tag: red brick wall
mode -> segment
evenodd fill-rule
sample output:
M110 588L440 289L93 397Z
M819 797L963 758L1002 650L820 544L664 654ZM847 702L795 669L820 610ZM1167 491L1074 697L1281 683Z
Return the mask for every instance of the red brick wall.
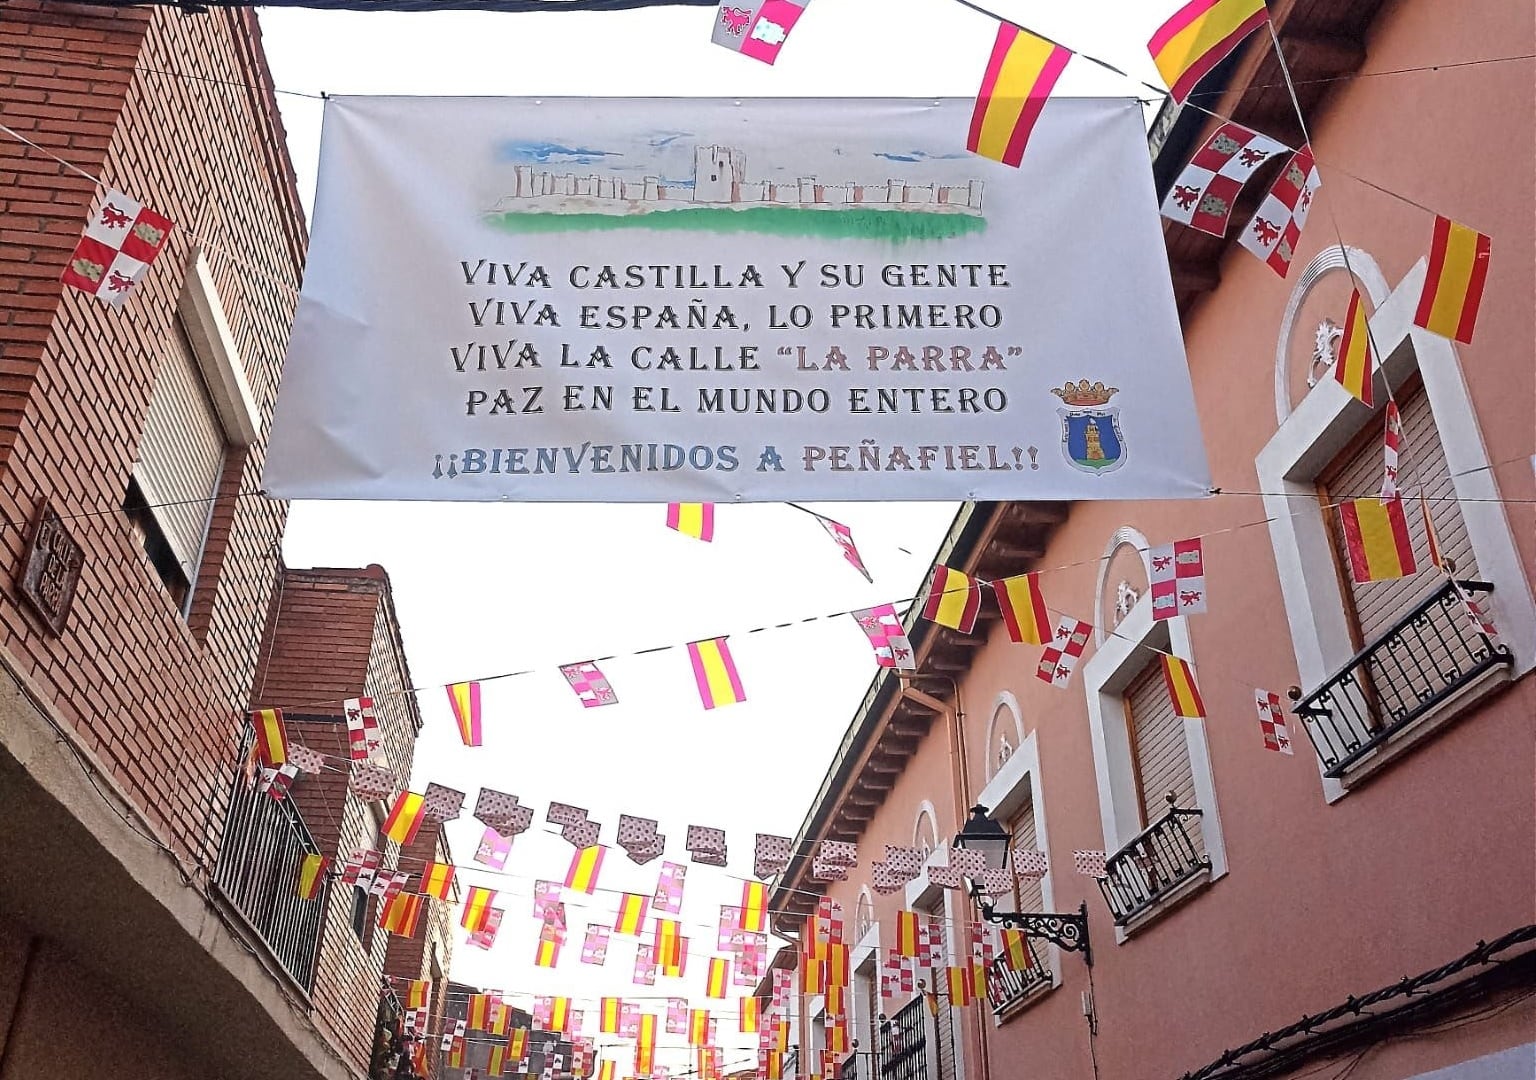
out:
M0 134L0 520L25 523L46 497L68 522L86 557L78 591L63 637L53 637L18 601L15 585L26 529L0 529L0 643L183 858L211 866L276 566L286 507L252 496L218 502L189 618L183 620L118 511L194 244L201 237L265 426L268 422L292 314L306 236L252 15L225 11L189 17L166 9L116 11L16 0L0 20L0 112L3 122L94 176L143 200L178 222L163 254L137 293L118 311L76 292L63 295L57 279L97 192L94 183ZM265 447L231 455L222 487L226 494L256 491Z

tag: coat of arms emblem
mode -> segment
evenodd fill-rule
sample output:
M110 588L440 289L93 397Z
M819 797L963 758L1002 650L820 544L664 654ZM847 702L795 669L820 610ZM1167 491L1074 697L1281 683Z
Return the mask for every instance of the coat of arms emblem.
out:
M1053 388L1051 392L1060 398L1067 408L1057 409L1063 425L1062 448L1068 463L1081 471L1093 474L1113 472L1124 464L1128 454L1119 422L1119 408L1105 408L1118 389L1084 379L1075 384L1069 380L1060 388Z

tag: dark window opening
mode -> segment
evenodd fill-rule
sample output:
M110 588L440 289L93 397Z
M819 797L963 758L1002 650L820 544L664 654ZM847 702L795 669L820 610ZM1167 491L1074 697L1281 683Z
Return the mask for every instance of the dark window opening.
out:
M163 584L172 597L178 608L184 608L190 592L190 583L163 530L150 508L136 480L130 479L121 507L131 523L134 534Z

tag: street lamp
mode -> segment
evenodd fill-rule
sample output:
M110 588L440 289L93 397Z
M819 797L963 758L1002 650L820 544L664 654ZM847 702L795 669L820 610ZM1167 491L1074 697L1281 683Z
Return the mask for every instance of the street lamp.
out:
M1026 935L1043 938L1068 951L1082 951L1086 965L1092 966L1086 902L1081 903L1078 913L999 912L976 878L968 878L970 895L978 903L983 920L1006 928L1022 930ZM990 816L987 807L976 805L971 808L971 816L953 842L953 847L982 852L988 870L1006 869L1012 845L1012 835Z

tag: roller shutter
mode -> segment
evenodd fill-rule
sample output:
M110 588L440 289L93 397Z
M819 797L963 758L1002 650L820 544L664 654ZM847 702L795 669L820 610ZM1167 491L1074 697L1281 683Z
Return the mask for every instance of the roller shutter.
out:
M1144 825L1151 824L1165 815L1168 809L1166 792L1175 792L1175 805L1188 810L1196 807L1192 772L1183 720L1175 714L1162 673L1161 663L1154 662L1134 680L1124 697L1137 775L1138 789ZM1197 819L1187 819L1185 826L1200 853L1204 850Z

